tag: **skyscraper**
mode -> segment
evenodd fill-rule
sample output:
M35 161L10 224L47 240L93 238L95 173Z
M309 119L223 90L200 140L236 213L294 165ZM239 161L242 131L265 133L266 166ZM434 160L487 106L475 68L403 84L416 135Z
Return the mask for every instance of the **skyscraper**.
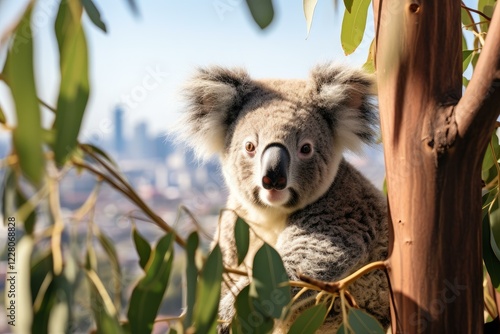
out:
M123 109L119 106L118 105L115 109L114 114L114 122L115 126L114 139L114 147L119 157L123 154L125 146L125 142L123 132Z

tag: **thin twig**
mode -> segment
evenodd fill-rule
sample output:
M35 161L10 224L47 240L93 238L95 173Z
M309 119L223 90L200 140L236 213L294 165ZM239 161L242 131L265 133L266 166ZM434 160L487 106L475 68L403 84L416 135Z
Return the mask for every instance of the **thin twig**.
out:
M55 113L57 112L55 108L49 105L44 101L38 97L37 98L39 103L51 111Z
M344 289L354 281L365 274L371 271L378 269L385 269L386 265L385 261L375 261L377 262L370 263L363 267L358 270L352 274L336 282L326 282L318 280L302 274L298 275L300 279L321 289L331 293L334 293L343 289Z
M486 20L491 21L491 17L490 17L486 15L482 12L478 10L468 7L462 2L461 7L471 12L473 12L485 18Z

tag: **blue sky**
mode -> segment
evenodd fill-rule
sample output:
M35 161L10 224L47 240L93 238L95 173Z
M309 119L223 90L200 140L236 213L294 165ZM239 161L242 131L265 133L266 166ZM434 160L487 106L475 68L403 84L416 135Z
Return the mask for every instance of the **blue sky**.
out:
M164 132L177 118L182 107L179 92L183 84L196 67L214 64L226 66L245 66L253 77L305 78L313 65L320 62L333 60L361 66L365 61L371 39L374 35L372 19L368 18L367 37L355 54L345 58L340 43L340 29L343 6L335 9L332 1L318 1L310 36L306 39L306 26L301 1L275 0L275 20L266 31L261 31L251 19L244 0L174 1L138 1L139 17L133 15L125 0L94 0L108 28L108 33L104 34L85 19L85 23L90 55L91 96L84 122L82 136L106 136L112 129L111 112L117 104L123 104L128 132L140 121L147 121L154 133ZM33 16L32 28L35 37L37 81L40 97L53 106L57 98L58 86L58 59L56 43L52 30L58 4L58 0L39 0ZM0 37L28 1L0 0ZM9 120L13 120L13 109L7 89L0 82L0 104L6 111ZM45 122L50 123L50 113L45 113ZM5 53L5 45L0 48Z

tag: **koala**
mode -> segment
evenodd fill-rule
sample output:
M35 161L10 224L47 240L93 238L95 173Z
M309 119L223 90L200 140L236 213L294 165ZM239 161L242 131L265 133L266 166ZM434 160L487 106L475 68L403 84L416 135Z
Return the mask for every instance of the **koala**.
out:
M244 69L215 67L199 69L185 87L187 106L177 135L193 148L200 159L218 155L229 192L227 208L222 215L215 238L222 250L224 266L238 267L233 225L238 215L251 226L251 245L243 266L251 269L253 257L264 241L273 246L281 256L290 280L299 280L300 273L324 281L338 281L367 264L387 258L388 236L386 200L378 190L350 164L342 157L345 150L359 151L363 143L371 143L375 137L376 111L373 104L373 83L370 77L360 70L333 64L325 64L314 67L308 80L253 80ZM388 282L384 273L378 269L358 279L348 288L358 305L377 318L386 328L390 322ZM232 288L224 290L219 311L221 320L230 321L234 315L234 297L248 282L248 277L234 281ZM334 333L343 320L340 311L333 308L319 332ZM221 325L219 332L229 332L228 326ZM283 323L285 333L288 325Z

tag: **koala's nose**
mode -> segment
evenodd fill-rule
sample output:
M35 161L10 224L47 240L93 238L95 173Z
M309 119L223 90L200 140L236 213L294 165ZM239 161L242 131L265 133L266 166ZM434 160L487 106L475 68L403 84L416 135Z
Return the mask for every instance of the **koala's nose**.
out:
M267 146L262 155L261 162L263 176L262 177L262 186L267 190L271 189L282 190L286 187L287 183L290 160L290 156L288 151L282 144L272 144Z

